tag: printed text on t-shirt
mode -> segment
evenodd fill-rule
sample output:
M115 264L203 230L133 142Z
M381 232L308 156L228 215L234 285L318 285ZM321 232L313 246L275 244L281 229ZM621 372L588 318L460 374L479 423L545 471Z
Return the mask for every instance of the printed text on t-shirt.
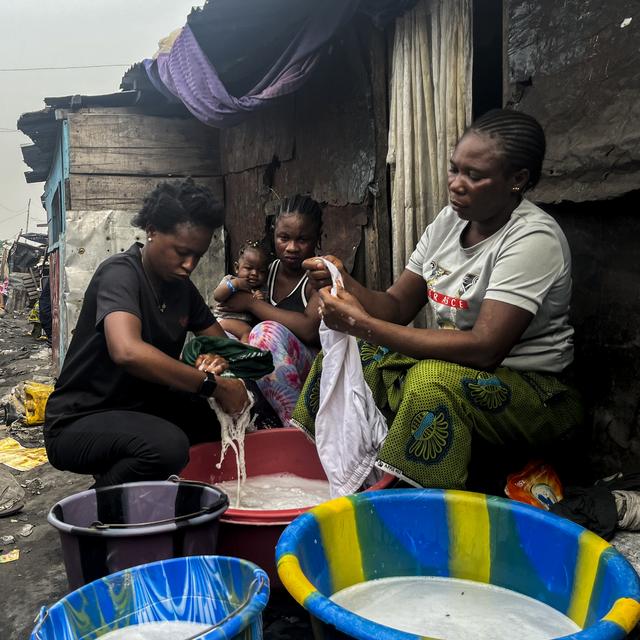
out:
M432 289L428 289L428 295L430 299L439 304L445 305L451 307L462 309L468 309L468 302L464 300L435 291Z

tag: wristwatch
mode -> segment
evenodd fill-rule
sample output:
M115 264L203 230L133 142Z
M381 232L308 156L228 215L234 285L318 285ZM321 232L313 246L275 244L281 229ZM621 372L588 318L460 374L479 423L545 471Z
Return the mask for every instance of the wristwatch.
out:
M208 398L212 396L217 386L217 382L216 378L214 374L210 372L206 372L206 376L202 383L200 388L197 394L203 397Z

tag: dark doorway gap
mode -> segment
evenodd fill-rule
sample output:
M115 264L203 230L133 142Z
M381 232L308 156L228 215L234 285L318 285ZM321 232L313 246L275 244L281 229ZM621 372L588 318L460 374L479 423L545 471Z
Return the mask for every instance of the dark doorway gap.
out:
M490 109L503 107L503 0L473 0L473 64L472 87L472 102L473 120Z

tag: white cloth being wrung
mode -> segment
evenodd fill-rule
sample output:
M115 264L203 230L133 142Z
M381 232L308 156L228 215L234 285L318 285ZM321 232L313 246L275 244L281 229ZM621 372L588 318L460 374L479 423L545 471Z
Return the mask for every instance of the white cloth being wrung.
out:
M322 320L320 325L319 334L324 356L320 384L319 407L315 420L315 438L318 454L330 484L331 497L338 497L353 493L359 489L373 470L377 453L387 434L388 428L385 418L376 406L370 389L364 379L357 342L354 337L328 328ZM323 259L332 277L332 295L336 295L336 283L343 285L341 274L333 264Z

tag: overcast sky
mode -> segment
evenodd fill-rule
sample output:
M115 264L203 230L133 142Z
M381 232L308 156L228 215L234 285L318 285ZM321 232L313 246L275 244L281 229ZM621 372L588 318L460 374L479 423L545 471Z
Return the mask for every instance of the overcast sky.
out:
M14 238L25 226L28 201L31 197L29 231L40 230L35 225L46 221L45 213L40 203L44 183L26 184L23 173L29 168L23 163L20 146L31 142L30 138L15 132L17 120L22 113L44 109L43 98L76 94L100 94L118 91L121 78L127 67L154 53L161 38L184 24L192 6L201 6L204 0L0 0L0 239ZM126 66L107 68L11 72L2 69L61 66L101 65L122 64Z

